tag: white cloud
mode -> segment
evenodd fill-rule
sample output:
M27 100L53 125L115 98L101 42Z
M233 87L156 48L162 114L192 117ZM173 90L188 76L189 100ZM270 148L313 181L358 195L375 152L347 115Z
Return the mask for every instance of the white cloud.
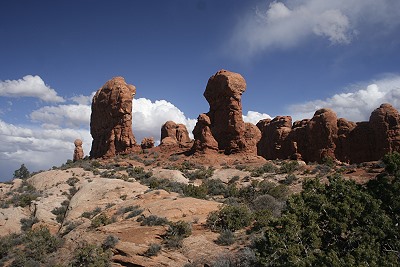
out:
M16 80L12 80L0 81L0 96L13 97L33 97L38 98L46 102L63 102L65 101L62 97L58 96L56 91L45 84L43 80L38 76L27 75L20 79Z
M257 124L260 120L265 119L271 119L271 116L265 113L261 113L254 111L249 111L248 110L247 115L242 115L243 119L245 122L249 122L255 124Z
M34 123L40 123L40 128L34 125L22 126L10 124L0 119L0 161L0 181L10 179L14 170L18 168L23 162L31 170L48 169L55 165L58 166L72 158L74 148L73 141L78 138L83 140L83 148L86 155L90 152L92 139L89 131L91 108L89 103L83 104L80 100L88 99L90 97L80 96L78 98L81 104L45 106L32 112L29 116ZM133 99L133 131L138 143L141 143L142 138L151 136L159 141L162 124L169 120L185 124L190 134L197 120L187 118L184 113L171 103L164 100L160 100L153 102L145 98Z
M380 24L384 30L400 23L397 17L400 10L400 2L388 0L337 0L333 1L319 0L305 0L301 1L287 0L271 2L267 7L259 8L249 14L243 16L235 27L231 42L232 49L240 51L239 55L247 57L263 51L280 48L288 48L296 46L313 36L327 38L331 44L349 44L361 29L368 28L367 24L375 25Z
M140 98L138 99L133 99L133 109L132 113L133 121L133 131L136 139L139 144L144 137L154 137L155 140L159 140L161 135L161 127L165 122L169 120L173 121L177 123L181 123L185 124L190 134L192 131L196 123L196 119L190 119L185 117L184 113L171 103L164 100L157 100L153 103L150 99Z
M289 107L290 112L295 120L307 118L311 118L316 110L322 108L331 108L337 113L338 117L342 117L354 121L367 121L372 111L377 108L383 103L391 103L395 108L400 110L400 75L390 75L379 80L375 80L368 83L353 85L349 87L350 92L336 94L331 97L324 100L316 100L300 104L293 105Z
M70 99L74 102L81 105L91 105L92 100L96 92L92 92L92 94L88 96L87 96L80 94L81 95L71 97Z
M30 117L33 121L42 123L50 127L54 128L54 126L63 127L69 127L76 128L83 127L88 128L90 121L91 107L88 105L84 105L80 104L76 105L71 104L71 105L45 106L32 112L30 115Z
M91 137L88 130L66 128L62 129L51 129L33 128L30 126L17 126L0 120L0 138L3 142L0 142L0 180L7 180L11 179L13 170L17 169L23 162L31 170L48 169L55 165L58 166L65 162L68 159L72 159L74 147L73 141L78 138L83 140L83 147L85 154L89 154L91 143Z

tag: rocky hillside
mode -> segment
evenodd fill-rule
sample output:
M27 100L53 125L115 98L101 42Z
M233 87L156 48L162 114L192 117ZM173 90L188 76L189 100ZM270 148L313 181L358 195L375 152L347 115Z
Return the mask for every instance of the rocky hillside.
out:
M8 183L0 184L0 234L3 246L1 263L5 266L27 266L32 263L36 266L89 266L90 261L98 266L194 266L251 266L256 260L256 256L251 246L252 242L261 235L266 214L272 218L280 216L289 195L300 191L302 182L307 178L316 178L325 182L327 176L340 173L347 179L352 179L363 184L383 170L379 164L372 163L361 166L341 164L332 161L321 165L307 165L301 161L266 161L259 158L243 159L222 155L214 160L213 167L206 163L211 158L195 157L188 160L186 156L177 154L165 154L157 147L137 153L106 160L88 160L70 161L58 168L36 174L26 179L15 179ZM217 265L222 261L229 261L237 265Z

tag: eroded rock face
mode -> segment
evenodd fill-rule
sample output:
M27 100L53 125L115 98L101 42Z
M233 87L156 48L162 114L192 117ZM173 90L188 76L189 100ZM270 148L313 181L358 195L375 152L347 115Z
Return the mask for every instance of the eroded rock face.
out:
M278 159L285 158L295 152L291 150L291 143L288 138L290 133L292 129L292 118L289 116L278 116L271 120L266 120L260 121L257 125L262 128L262 136L260 142L258 154L266 158L271 159Z
M369 122L370 126L374 132L375 138L376 149L375 154L380 157L388 153L395 151L400 151L400 114L392 105L388 104L382 104L381 106L373 111L370 117Z
M92 110L90 128L93 139L90 157L94 158L105 157L111 157L123 153L129 153L136 144L136 141L132 131L132 100L136 92L135 86L127 84L123 77L116 77L106 82L103 87L98 90L93 98L92 105Z
M373 111L368 122L361 122L355 123L342 118L338 119L335 112L329 109L323 109L317 110L311 120L306 119L301 121L297 121L291 126L291 121L290 117L279 116L271 120L262 120L257 125L262 133L262 137L258 145L258 154L268 159L285 159L289 158L296 159L302 159L307 162L321 162L326 158L330 158L349 163L357 163L381 159L387 153L400 150L400 114L394 107L389 104L382 104L380 107Z
M149 137L147 138L143 138L143 140L141 142L141 148L144 149L149 149L154 147L155 142L153 137Z
M221 151L227 154L243 152L252 153L256 153L256 139L250 141L249 137L245 137L247 128L247 136L253 136L259 139L260 133L253 127L245 124L242 117L242 112L241 95L246 89L246 83L244 79L240 74L224 70L220 70L209 79L205 90L204 95L210 106L210 111L206 114L200 114L198 122L193 132L195 139L195 143L193 147L195 151L203 151L204 148Z
M78 139L77 138L74 142L75 147L73 156L73 160L74 162L79 160L83 159L84 155L84 152L82 146L82 140Z
M312 119L308 123L306 128L308 140L307 141L307 148L305 152L300 151L304 160L308 162L310 161L321 162L325 158L335 158L335 152L336 146L335 141L337 138L338 127L337 126L337 114L330 109L318 109L315 113ZM297 143L301 140L297 140L296 139Z
M164 145L177 145L181 147L186 147L190 146L192 141L189 136L189 134L185 125L183 124L178 124L172 121L167 121L161 128L161 144Z
M194 142L193 149L196 151L201 151L206 152L210 150L213 151L218 151L218 143L215 139L212 133L210 128L211 124L210 118L205 114L200 114L197 120L197 122L194 128L193 133L195 141Z

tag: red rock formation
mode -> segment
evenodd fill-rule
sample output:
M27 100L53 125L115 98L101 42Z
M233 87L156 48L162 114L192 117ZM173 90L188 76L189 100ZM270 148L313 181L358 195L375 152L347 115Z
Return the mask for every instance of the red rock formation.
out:
M104 83L106 84L98 90L93 98L92 105L92 110L90 128L93 139L90 155L91 158L107 157L111 157L121 153L129 153L136 144L135 138L132 131L132 100L136 92L135 86L126 84L124 78L120 77L116 77Z
M330 109L318 109L315 113L312 119L308 122L306 127L307 131L307 146L306 151L299 151L305 161L317 162L321 162L325 158L335 158L335 152L336 146L335 141L337 138L338 129L337 124L337 118L336 114Z
M74 142L75 147L73 156L73 160L74 162L79 160L83 159L84 155L84 152L82 146L82 140L78 139L77 138Z
M388 153L395 151L400 151L400 115L398 111L391 105L386 103L381 105L381 106L373 111L370 117L369 122L371 128L374 133L376 150L374 154L379 158Z
M292 118L289 116L277 116L267 124L264 125L262 133L262 138L260 142L264 144L262 148L259 152L259 155L263 156L269 159L287 158L296 151L291 151L291 143L288 138L292 128Z
M354 123L342 118L338 119L335 113L329 109L321 109L316 112L311 120L306 119L301 121L297 121L290 127L291 120L287 117L278 116L272 120L262 120L257 125L262 133L262 137L258 145L258 154L268 159L285 159L289 157L295 159L303 159L308 162L316 161L320 162L327 157L350 163L357 163L381 159L387 153L400 150L400 114L394 107L389 104L382 104L380 107L373 111L368 122L362 122Z
M192 142L192 141L189 136L189 134L185 125L183 124L176 124L175 122L171 121L167 121L161 128L161 145L178 145L181 147L190 147Z
M149 137L147 138L143 138L143 140L141 142L141 147L142 149L146 149L153 148L155 143L153 137Z
M209 151L218 151L218 143L213 136L213 135L210 128L211 122L209 117L205 114L200 114L197 120L197 122L193 130L194 138L193 150L196 151L208 152Z
M246 89L246 83L243 77L239 74L224 70L220 70L209 79L204 95L210 106L210 110L207 114L203 114L198 117L203 121L198 121L195 130L193 131L196 141L193 147L195 151L202 151L203 148L222 151L227 154L242 152L252 153L256 153L256 146L257 140L250 140L244 136L253 136L258 139L260 133L257 132L256 128L245 124L242 117L241 95ZM202 145L201 140L208 142ZM246 134L246 128L248 131Z
M335 153L336 159L337 159L343 162L350 162L351 160L351 153L350 138L350 134L354 129L356 127L356 123L347 120L343 118L339 118L337 122L338 132L337 131L336 149Z

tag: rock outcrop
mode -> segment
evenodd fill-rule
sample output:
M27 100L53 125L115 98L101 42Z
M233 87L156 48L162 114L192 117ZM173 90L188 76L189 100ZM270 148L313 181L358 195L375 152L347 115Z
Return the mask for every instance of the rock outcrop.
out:
M241 96L246 89L246 83L244 79L240 74L224 70L220 70L208 80L204 95L210 106L210 111L206 114L201 114L193 132L195 140L193 150L204 152L205 148L207 150L223 151L225 154L240 153L238 152L256 153L256 145L261 135L257 128L245 124L242 117L242 111ZM251 142L247 136L253 136ZM251 131L246 134L246 130Z
M297 121L292 124L290 116L279 116L271 120L261 120L257 125L262 133L262 137L258 145L258 154L267 159L285 159L289 158L298 159L302 159L307 162L320 162L327 158L338 160L343 162L356 163L377 160L387 153L395 151L400 151L400 114L394 107L389 104L382 104L380 107L373 111L368 122L362 122L354 123L342 118L338 119L334 111L327 109L318 109L311 120L306 119L301 121Z
M189 136L188 130L184 124L178 124L172 121L167 121L166 123L162 125L161 130L161 144L163 145L172 146L176 145L180 147L190 147L192 143L192 141Z
M155 143L155 142L153 137L149 137L147 138L143 138L143 140L141 142L141 148L144 149L149 149L154 147Z
M136 144L135 138L132 131L132 100L136 92L135 86L127 84L123 77L116 77L106 82L104 86L98 90L93 98L92 105L92 112L91 116L90 129L93 140L90 155L91 158L110 157L123 153L129 153Z
M77 138L74 142L75 147L73 156L73 160L74 162L79 160L83 159L84 155L84 152L82 146L82 140L78 139Z

